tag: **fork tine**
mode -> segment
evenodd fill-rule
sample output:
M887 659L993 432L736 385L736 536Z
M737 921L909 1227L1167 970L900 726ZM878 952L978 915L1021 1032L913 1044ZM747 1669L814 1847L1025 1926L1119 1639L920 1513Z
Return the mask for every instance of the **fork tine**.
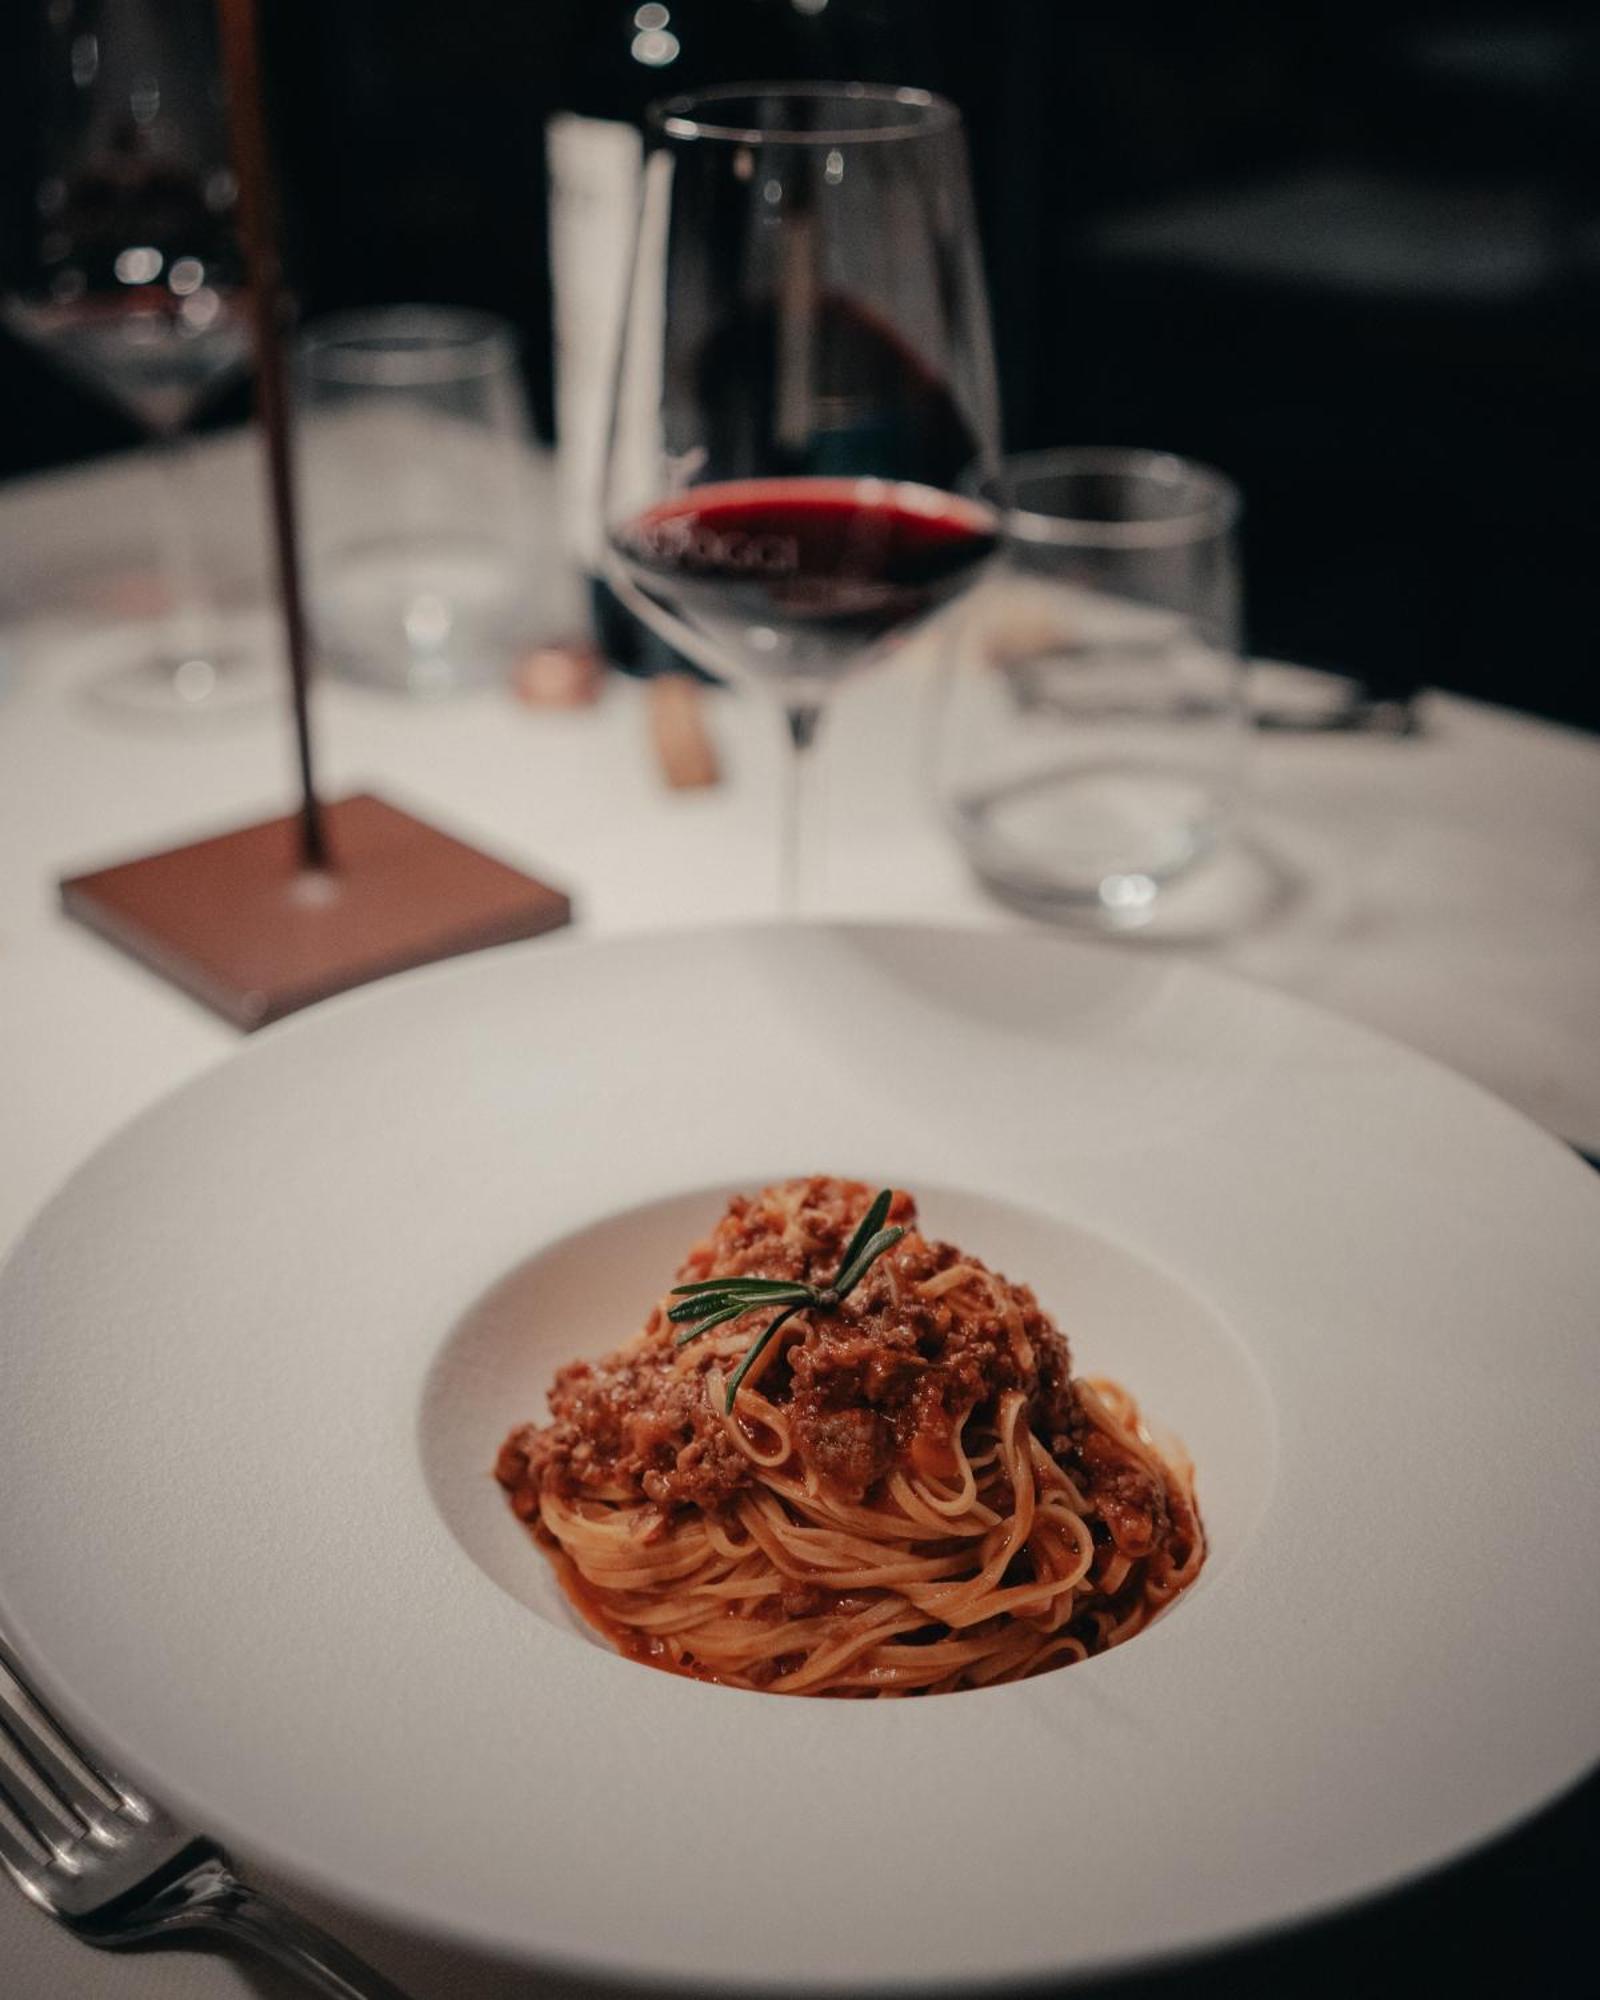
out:
M24 1778L31 1777L47 1799L57 1802L91 1830L111 1814L141 1803L88 1759L24 1679L6 1647L0 1641L0 1730L13 1746Z
M0 1771L0 1864L5 1866L19 1884L32 1895L30 1884L49 1859L49 1849L32 1831L28 1821L11 1810L3 1773Z
M8 1808L13 1818L43 1846L60 1857L69 1854L93 1834L92 1822L76 1813L53 1789L34 1766L16 1737L0 1718L0 1803Z

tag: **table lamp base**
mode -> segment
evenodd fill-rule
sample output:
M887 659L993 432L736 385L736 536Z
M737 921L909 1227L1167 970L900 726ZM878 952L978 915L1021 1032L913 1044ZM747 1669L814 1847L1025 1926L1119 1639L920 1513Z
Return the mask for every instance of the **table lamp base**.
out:
M260 822L174 849L61 881L62 908L246 1032L372 979L458 954L537 935L571 920L567 896L369 794L359 794L325 805L324 817L334 868L308 872L299 862L299 821L296 815Z

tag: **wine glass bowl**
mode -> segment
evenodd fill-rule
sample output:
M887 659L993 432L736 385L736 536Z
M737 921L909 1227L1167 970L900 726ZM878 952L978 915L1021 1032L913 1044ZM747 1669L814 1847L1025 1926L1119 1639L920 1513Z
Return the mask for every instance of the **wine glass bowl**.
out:
M638 233L622 335L605 490L608 571L620 596L663 636L721 676L762 686L778 698L802 747L834 685L875 651L959 595L996 545L995 516L978 492L996 459L998 422L989 329L960 117L948 102L922 91L847 84L736 86L663 102L649 118Z

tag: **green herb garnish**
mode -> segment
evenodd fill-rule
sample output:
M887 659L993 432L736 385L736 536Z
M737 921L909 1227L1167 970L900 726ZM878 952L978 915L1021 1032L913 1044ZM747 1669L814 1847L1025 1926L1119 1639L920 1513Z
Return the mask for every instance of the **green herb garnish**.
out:
M750 1277L708 1279L674 1287L672 1295L683 1301L667 1311L670 1322L686 1323L676 1336L675 1345L681 1347L714 1327L762 1307L779 1307L777 1314L754 1339L728 1384L724 1410L731 1414L737 1391L747 1373L785 1321L804 1309L828 1311L836 1308L864 1277L875 1261L906 1234L904 1227L883 1227L893 1198L892 1190L886 1188L877 1195L847 1246L835 1277L823 1288L796 1281Z

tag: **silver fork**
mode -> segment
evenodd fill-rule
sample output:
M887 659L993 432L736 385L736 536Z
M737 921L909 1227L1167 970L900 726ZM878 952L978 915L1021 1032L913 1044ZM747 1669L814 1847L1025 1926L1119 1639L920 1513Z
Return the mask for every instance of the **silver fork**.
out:
M193 1930L225 1933L301 1976L311 1990L338 2000L405 2000L405 1995L315 1927L236 1877L225 1854L211 1842L177 1828L164 1811L111 1772L67 1732L27 1682L9 1649L0 1641L0 1864L26 1896L75 1935L96 1946L119 1948Z

